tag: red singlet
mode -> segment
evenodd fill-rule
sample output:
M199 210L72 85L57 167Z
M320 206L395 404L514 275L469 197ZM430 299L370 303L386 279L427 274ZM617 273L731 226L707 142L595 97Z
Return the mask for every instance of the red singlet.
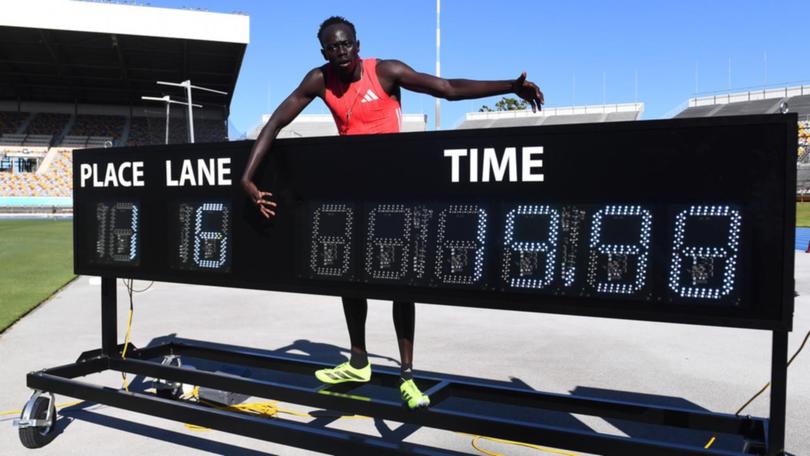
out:
M329 108L335 121L340 135L395 133L400 132L401 116L401 106L399 101L390 97L381 87L376 70L377 59L369 58L360 61L362 71L360 80L351 83L347 86L327 65L326 70L326 84L324 100Z

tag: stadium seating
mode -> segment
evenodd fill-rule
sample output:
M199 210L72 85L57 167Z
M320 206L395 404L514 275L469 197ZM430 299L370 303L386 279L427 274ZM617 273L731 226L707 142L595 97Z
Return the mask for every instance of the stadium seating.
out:
M0 196L31 197L47 196L60 197L72 197L72 150L52 148L37 173L18 173L0 172ZM47 168L43 172L41 168Z
M0 134L12 134L16 133L20 125L30 114L23 112L19 113L15 112L0 112Z
M4 133L0 139L0 146L22 146L25 139L27 135L22 134Z
M140 116L131 118L129 136L126 144L130 146L139 145L165 144L165 118L157 117L146 117ZM195 121L195 142L218 142L227 141L227 134L224 122L220 120L199 119ZM170 125L169 144L177 144L188 143L187 124L184 116L172 116Z
M224 142L228 140L225 124L224 120L210 119L202 119L195 122L195 142Z
M805 163L810 162L810 120L798 121L799 136L798 143L798 161Z
M128 146L137 145L164 144L164 132L165 125L162 120L156 118L138 117L132 117L130 124L129 136L127 142Z
M55 136L60 134L67 124L70 118L70 114L54 113L37 113L30 122L25 132L30 135L50 135Z
M111 136L89 136L69 135L64 137L59 147L74 148L72 149L81 148L101 148L115 146L115 138Z
M63 140L61 145L68 147L95 147L86 145L88 141L95 143L101 142L103 147L104 140L111 140L115 145L122 135L125 122L125 118L121 116L89 115L78 115L73 125L67 135ZM106 139L93 141L93 137Z

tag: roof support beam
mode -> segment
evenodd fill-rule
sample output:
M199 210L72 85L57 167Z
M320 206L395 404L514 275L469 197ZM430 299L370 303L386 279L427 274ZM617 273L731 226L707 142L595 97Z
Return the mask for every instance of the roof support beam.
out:
M52 58L52 62L55 68L55 72L58 77L61 77L63 72L59 54L56 49L52 46L49 34L46 30L41 29L39 30L42 42L42 43Z

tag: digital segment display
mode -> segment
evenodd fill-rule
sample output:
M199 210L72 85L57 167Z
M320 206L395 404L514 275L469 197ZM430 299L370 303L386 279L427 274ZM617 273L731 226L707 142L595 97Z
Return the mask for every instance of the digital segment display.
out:
M733 206L692 206L676 209L637 205L571 206L521 204L500 209L478 204L415 204L387 203L360 205L332 202L311 204L307 209L312 229L300 255L309 259L303 277L359 282L397 283L409 286L441 287L512 291L555 295L615 297L644 301L709 302L735 306L739 303L739 272L743 258L738 249L743 223L740 208ZM354 255L361 255L364 268L361 274L350 267L357 262ZM652 232L655 216L665 219L660 232ZM501 225L492 224L491 220L501 220ZM365 226L357 226L359 218Z
M116 202L99 202L94 205L95 211L95 246L91 261L97 264L120 265L137 265L139 258L140 207L138 203L133 201L118 201Z
M791 328L792 302L796 124L794 115L778 115L383 135L279 140L254 179L260 189L273 192L278 205L274 220L264 220L238 186L252 142L75 151L74 156L74 253L76 273L272 290L540 312L769 329ZM118 176L137 172L131 179L102 180L95 170L109 170ZM176 170L196 170L205 178L185 178Z
M174 245L176 254L173 266L181 270L230 272L231 242L232 238L231 231L232 220L230 203L217 201L201 201L191 202L185 201L174 204L170 219L177 229Z

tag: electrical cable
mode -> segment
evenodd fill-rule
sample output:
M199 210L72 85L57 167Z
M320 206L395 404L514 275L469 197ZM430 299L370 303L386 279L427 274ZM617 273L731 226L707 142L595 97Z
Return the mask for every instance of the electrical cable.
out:
M762 388L749 399L735 412L735 416L739 416L742 411L771 386L771 382L767 382ZM810 331L809 329L799 347L789 359L786 365L787 369L795 359L805 346L810 336ZM715 432L703 448L707 449L710 448L716 440L717 435Z
M73 401L55 405L55 409L59 410L59 409L76 405L83 403L85 401ZM16 409L18 410L13 410L0 412L0 416L4 416L21 414L23 411L23 409Z
M134 304L133 293L141 293L147 291L154 285L154 281L150 282L150 284L141 290L134 290L134 279L130 278L131 279L122 279L122 282L127 290L129 301L129 310L127 327L124 345L122 352L122 360L126 358L126 353L128 349L131 333L134 310ZM126 373L122 371L121 373L122 377L122 386L125 391L129 392Z
M484 454L490 456L505 456L504 454L484 449L478 446L478 441L483 439L495 442L524 447L547 453L557 454L567 456L577 456L577 453L545 447L533 444L489 437L479 435L475 435L471 443L471 444L475 449Z

